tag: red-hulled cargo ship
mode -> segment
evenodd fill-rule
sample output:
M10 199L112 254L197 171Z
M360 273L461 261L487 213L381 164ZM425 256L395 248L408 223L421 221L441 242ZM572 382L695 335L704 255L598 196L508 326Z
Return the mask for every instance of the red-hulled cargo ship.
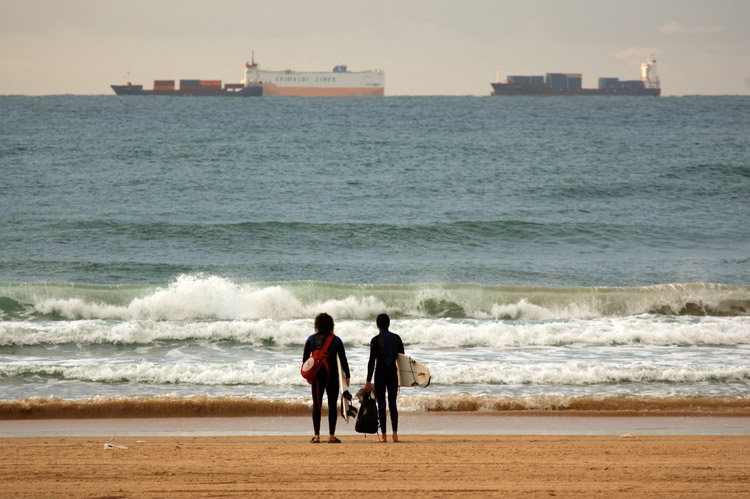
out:
M262 85L245 85L241 83L226 83L222 86L221 80L179 80L179 87L175 87L175 80L155 80L153 88L149 90L143 89L143 85L134 85L129 82L124 85L111 85L111 87L116 94L121 96L126 95L154 95L187 96L262 96Z
M656 72L656 61L653 56L641 65L642 75L640 80L621 81L617 78L599 78L598 88L582 88L582 75L578 73L548 73L544 76L508 76L505 82L490 83L493 88L492 96L554 96L587 95L657 96L661 93L659 77Z

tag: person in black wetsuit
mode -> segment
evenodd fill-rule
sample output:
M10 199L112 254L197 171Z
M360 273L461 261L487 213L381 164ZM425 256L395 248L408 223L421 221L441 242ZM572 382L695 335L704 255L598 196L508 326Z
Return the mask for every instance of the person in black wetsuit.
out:
M396 400L398 392L398 377L396 363L397 355L405 352L400 336L389 331L390 319L387 314L381 314L375 319L380 334L372 338L370 345L370 355L368 365L367 380L364 390L369 393L372 389L372 379L374 370L374 386L377 403L382 436L381 442L387 442L386 427L386 390L388 398L388 407L391 421L393 441L398 443L398 413Z
M327 394L329 412L328 416L329 430L329 436L328 443L341 443L339 439L335 437L335 433L337 418L337 402L339 390L339 377L337 359L337 355L340 356L342 369L344 370L347 387L350 381L350 372L342 340L338 337L334 336L328 347L326 358L329 370L324 363L317 372L316 380L312 384L313 409L312 414L314 433L311 443L320 443L320 433L321 411L323 392ZM316 333L308 337L304 347L303 363L311 356L313 351L321 350L328 336L333 334L334 324L333 318L326 313L320 313L315 318L314 326Z

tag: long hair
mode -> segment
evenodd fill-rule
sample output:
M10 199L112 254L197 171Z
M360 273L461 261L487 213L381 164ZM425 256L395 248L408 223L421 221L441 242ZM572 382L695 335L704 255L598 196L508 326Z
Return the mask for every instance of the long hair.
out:
M315 331L320 334L326 336L332 333L334 329L334 321L332 317L326 313L320 313L315 317L314 326Z

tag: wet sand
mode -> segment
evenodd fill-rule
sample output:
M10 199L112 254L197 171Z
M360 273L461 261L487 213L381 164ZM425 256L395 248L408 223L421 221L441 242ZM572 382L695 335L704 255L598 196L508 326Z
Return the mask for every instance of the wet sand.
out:
M640 435L750 435L750 415L689 413L685 414L655 413L604 414L600 412L570 411L556 413L528 411L522 414L515 412L461 412L419 413L401 412L400 429L403 434L442 435L617 435L628 433ZM38 437L84 437L88 436L107 437L146 436L311 436L312 427L310 415L302 416L204 417L56 419L0 420L0 438ZM347 424L339 418L337 425L337 434L342 437L357 437L353 421ZM323 429L327 432L327 424L324 418Z
M371 436L354 435L342 437L343 444L310 444L307 437L295 436L234 437L230 436L196 437L178 436L137 438L45 437L0 439L0 473L3 497L142 497L357 497L414 495L418 497L629 497L750 497L750 436L729 436L501 435L404 435L402 443L380 443Z

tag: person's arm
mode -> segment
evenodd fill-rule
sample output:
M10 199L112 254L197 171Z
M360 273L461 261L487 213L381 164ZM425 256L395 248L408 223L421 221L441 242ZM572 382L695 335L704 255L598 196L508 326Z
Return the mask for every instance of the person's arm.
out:
M372 386L371 382L374 371L376 360L376 346L375 344L377 337L371 341L370 348L370 354L368 363L367 378L365 388L366 393L372 390Z
M347 388L350 384L350 371L347 358L345 352L343 341L337 336L338 344L338 348L340 348L340 352L341 366L344 372Z
M311 355L311 343L309 337L305 344L303 352L303 364Z

